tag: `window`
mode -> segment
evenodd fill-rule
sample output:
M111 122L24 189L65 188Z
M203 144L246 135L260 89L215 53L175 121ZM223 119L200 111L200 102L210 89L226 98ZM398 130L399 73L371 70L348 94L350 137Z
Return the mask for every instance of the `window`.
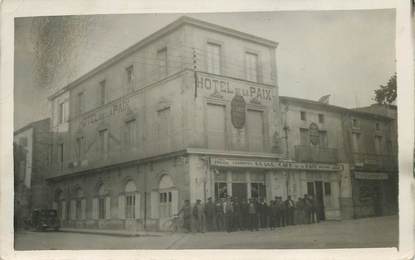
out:
M170 116L170 106L159 111L158 112L158 118L159 122L158 126L158 136L159 148L162 152L169 149L169 144L170 138L169 134L170 134L169 130Z
M85 93L81 92L79 94L78 92L77 99L77 107L78 113L76 114L81 115L83 113L84 109L84 94Z
M98 202L98 218L100 219L104 219L105 217L105 197L99 197Z
M257 82L258 80L258 55L253 53L248 52L245 54L246 58L246 69L245 67L246 73L246 78L247 80Z
M58 117L59 115L58 122L61 124L67 122L68 118L68 103L69 102L65 101L59 104L59 106Z
M248 135L249 145L249 149L250 151L261 152L263 151L264 139L264 129L263 112L261 111L252 110L248 110L247 117Z
M328 148L326 147L328 147L327 132L328 131L319 131L319 141L320 147Z
M318 114L318 117L319 123L324 123L324 121L325 119L323 114Z
M215 182L215 200L222 198L226 198L227 196L227 186L226 182Z
M324 182L324 191L326 196L330 196L331 194L331 187L330 182Z
M266 197L265 188L265 183L251 183L251 197L254 198L261 200L262 199Z
M82 159L83 155L84 143L84 137L82 136L83 137L78 137L76 140L76 157L78 160Z
M167 54L167 48L163 48L157 52L157 56L159 67L159 76L162 78L168 75L168 71Z
M107 129L99 131L99 150L101 154L102 155L106 155L108 152L108 130Z
M221 70L221 64L220 60L221 50L221 46L217 44L212 43L208 43L207 48L207 70L209 73L220 74Z
M301 111L300 114L300 118L302 121L306 121L306 112L305 111Z
M76 219L81 219L82 213L81 199L78 198L76 201Z
M310 195L314 196L314 182L307 182L307 194Z
M135 210L136 200L136 194L135 196L136 190L136 186L134 182L133 181L129 181L126 185L125 190L125 217L128 219L132 219L136 218L135 214L136 208Z
M225 106L222 105L208 104L207 109L207 134L208 148L213 149L219 149L224 150L226 146L226 140L225 135L226 137L225 116Z
M309 137L309 130L305 128L300 128L300 145L308 145L310 144Z
M352 118L352 127L354 128L358 128L359 126L359 122L356 118Z
M375 136L375 140L374 138L375 144L375 150L376 154L382 154L382 150L383 146L382 144L383 140L382 136Z
M378 131L380 130L380 123L378 122L376 122L375 126L375 130Z
M127 83L131 83L133 81L134 75L134 69L133 65L130 66L126 68Z
M100 99L99 101L99 105L104 105L107 101L106 84L106 80L104 80L99 83L100 84L99 89L99 95Z
M64 158L64 144L62 143L60 144L58 144L58 162L61 164L63 164Z
M126 145L130 147L132 147L136 145L136 120L134 119L127 122L126 123L127 132L126 135Z
M353 152L359 152L360 148L359 150L360 143L359 145L360 141L360 133L358 133L354 132L353 134L352 132L352 144Z

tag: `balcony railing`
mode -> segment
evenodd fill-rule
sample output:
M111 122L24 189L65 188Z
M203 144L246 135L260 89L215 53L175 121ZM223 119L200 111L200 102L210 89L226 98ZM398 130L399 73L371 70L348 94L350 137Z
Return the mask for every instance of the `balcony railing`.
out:
M399 168L398 167L398 162L397 155L389 154L381 154L361 153L353 153L353 162L355 166L368 167L374 167L386 169L390 169L390 170Z
M295 160L299 162L308 162L329 163L337 163L338 161L337 149L333 148L316 147L305 145L299 145L295 146Z

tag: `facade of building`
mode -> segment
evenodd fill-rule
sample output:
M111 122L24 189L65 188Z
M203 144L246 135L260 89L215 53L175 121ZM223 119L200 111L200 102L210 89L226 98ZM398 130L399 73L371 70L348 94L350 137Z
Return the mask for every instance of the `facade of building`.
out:
M240 199L256 198L270 200L277 196L288 196L299 197L307 192L308 176L327 175L324 185L333 195L332 204L326 218L338 218L340 214L337 200L339 187L334 175L342 168L333 162L311 163L300 163L284 158L282 133L283 129L280 121L276 61L277 43L265 39L187 17L183 17L149 36L75 81L50 97L51 109L52 152L54 156L53 175L48 179L51 191L50 204L58 210L63 226L90 228L139 229L166 230L172 216L177 213L187 198L192 204L198 199L205 201L208 197L219 198L230 196Z
M25 219L29 218L32 210L38 208L45 208L49 207L48 191L46 181L49 176L51 162L50 145L50 119L46 119L34 122L14 132L14 149L15 159L14 163L15 179L15 208L16 224L18 228L23 227L23 223Z
M397 213L397 187L398 183L396 113L396 107L387 107L379 105L356 109L348 109L310 100L288 97L280 97L281 115L286 143L286 157L298 162L334 163L341 166L341 170L334 174L325 174L308 176L306 193L314 195L323 205L325 215L329 215L332 205L336 205L340 211L340 215L342 219L394 214ZM329 186L325 186L326 181L331 178L339 187L338 193L334 194ZM332 203L333 195L336 204Z

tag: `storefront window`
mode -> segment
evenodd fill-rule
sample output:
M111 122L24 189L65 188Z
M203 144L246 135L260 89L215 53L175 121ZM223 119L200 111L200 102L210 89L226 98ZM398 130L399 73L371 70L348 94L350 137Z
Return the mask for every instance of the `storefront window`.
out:
M251 197L254 198L258 199L260 200L265 198L266 197L265 190L265 184L263 183L251 183Z
M216 200L222 198L226 198L227 194L227 184L224 182L216 182L215 185L215 198Z

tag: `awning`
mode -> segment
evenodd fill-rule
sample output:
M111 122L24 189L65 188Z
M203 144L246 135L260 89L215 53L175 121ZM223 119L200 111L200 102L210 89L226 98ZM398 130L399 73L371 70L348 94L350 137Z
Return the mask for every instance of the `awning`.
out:
M354 175L356 179L374 180L385 180L389 178L388 174L387 173L379 172L354 172Z

